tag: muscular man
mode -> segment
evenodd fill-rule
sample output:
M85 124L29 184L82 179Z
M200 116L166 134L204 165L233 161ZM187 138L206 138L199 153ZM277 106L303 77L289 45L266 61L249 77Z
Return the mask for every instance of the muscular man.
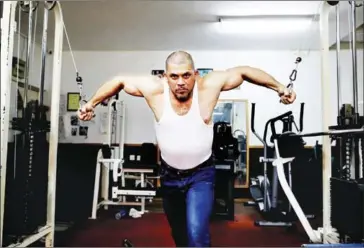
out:
M213 132L212 113L221 92L231 90L241 85L245 81L271 89L277 93L282 103L289 104L295 100L296 96L294 92L288 92L285 86L278 82L270 75L259 69L247 66L240 66L222 71L213 71L202 78L198 75L191 55L183 50L171 53L166 60L166 71L163 77L122 75L116 77L102 85L88 103L83 106L79 113L79 119L84 120L90 120L93 116L94 108L104 100L110 98L121 90L131 95L144 98L154 114L156 136L162 159L160 172L164 211L167 217L176 246L191 247L205 247L210 245L209 221L213 206L215 171L211 158L212 150Z

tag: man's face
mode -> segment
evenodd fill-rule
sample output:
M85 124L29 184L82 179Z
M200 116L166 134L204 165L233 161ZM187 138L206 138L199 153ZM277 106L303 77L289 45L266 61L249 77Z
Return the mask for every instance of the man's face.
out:
M198 75L198 72L194 70L191 64L187 63L183 64L168 64L165 76L167 78L169 86L172 92L178 101L183 102L187 101L190 97L195 83L196 75Z

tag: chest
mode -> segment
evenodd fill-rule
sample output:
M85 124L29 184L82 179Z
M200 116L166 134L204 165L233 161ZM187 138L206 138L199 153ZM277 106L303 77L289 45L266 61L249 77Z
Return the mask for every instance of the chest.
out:
M165 101L163 95L156 97L152 102L151 100L149 104L154 114L157 121L159 121L161 118L165 109L170 108L176 115L181 116L187 115L191 111L192 105L192 100L191 103L182 105L174 103L171 101ZM217 98L211 95L205 94L200 92L197 102L197 106L194 105L193 107L199 114L201 118L205 124L211 124L213 109L217 102ZM171 106L164 106L168 104Z

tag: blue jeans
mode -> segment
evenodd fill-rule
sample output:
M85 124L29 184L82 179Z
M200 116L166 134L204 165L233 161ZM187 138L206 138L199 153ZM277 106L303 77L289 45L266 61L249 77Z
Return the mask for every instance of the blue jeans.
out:
M213 208L214 198L215 168L213 164L209 162L209 164L201 168L196 169L195 171L186 175L180 174L176 170L172 170L162 164L160 170L161 184L161 188L163 196L163 207L169 223L174 241L177 247L207 247L211 246L209 225Z

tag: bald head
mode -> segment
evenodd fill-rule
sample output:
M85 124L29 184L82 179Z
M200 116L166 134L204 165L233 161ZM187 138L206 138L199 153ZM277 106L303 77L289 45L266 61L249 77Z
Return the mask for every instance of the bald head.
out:
M187 65L187 64L191 66L194 71L194 62L191 55L188 53L184 51L176 51L172 53L167 57L165 67L166 65L166 70L168 69L168 65L172 64L177 65L183 65L183 64Z
M177 51L172 53L167 57L166 62L166 71L163 75L166 77L171 91L175 97L175 99L181 102L191 99L192 91L195 84L196 76L198 73L195 69L194 63L192 57L189 53L182 51Z

